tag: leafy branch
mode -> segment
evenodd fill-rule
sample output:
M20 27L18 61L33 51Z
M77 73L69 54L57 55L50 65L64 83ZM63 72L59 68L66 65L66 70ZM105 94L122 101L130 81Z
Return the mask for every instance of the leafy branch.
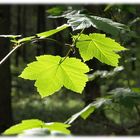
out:
M35 61L27 65L27 66L24 70L19 77L26 79L35 81L34 85L42 98L49 96L60 90L63 86L68 89L81 94L88 81L95 79L92 77L88 79L87 73L91 70L84 62L81 62L81 60L74 57L69 57L70 53L75 51L75 47L77 47L81 56L84 61L87 61L91 59L96 58L103 63L113 66L118 66L120 55L116 52L122 51L126 49L114 40L110 38L106 37L106 34L92 33L88 35L83 33L85 28L88 28L85 24L86 19L89 23L89 18L84 16L84 21L82 21L83 26L79 26L75 30L79 29L82 31L78 35L72 36L73 40L72 44L64 44L70 48L64 57L58 56L48 55L44 55L37 57ZM71 25L73 27L74 22L69 20L69 25L65 24L55 29L48 31L36 34L36 35L23 38L17 40L14 38L12 38L11 42L14 42L14 48L0 61L0 65L6 61L9 56L19 48L27 43L35 43L40 41L47 40L53 41L62 46L64 45L54 39L48 37L58 32L63 30ZM112 100L108 98L101 98L96 101L90 104L80 112L72 116L66 123L70 123L80 116L85 119L93 112L98 108L104 105L111 104ZM20 124L14 127L10 128L6 134L13 134L22 133L18 131L25 126L30 124L28 129L38 127L38 123L41 128L45 127L52 129L47 125L43 122L36 120L31 120L27 121L24 121ZM68 125L61 124L64 132L69 134L69 130L67 130ZM101 21L110 22L109 27L113 25L112 21L105 19L100 19ZM99 19L92 16L92 20L96 23ZM93 22L90 22L89 28L92 24L93 27ZM35 127L31 124L36 122ZM114 23L120 27L120 24ZM112 75L116 72L114 71ZM98 74L101 75L103 74ZM57 126L58 128L58 123Z
M27 37L20 39L17 40L16 38L19 37L21 37L21 35L0 35L0 37L10 38L11 42L14 42L14 46L12 50L0 61L0 65L4 63L10 56L12 53L13 53L19 48L27 43L34 43L39 41L46 40L46 39L49 40L57 42L59 45L63 45L61 43L54 39L50 38L47 38L50 36L58 32L63 30L68 27L70 27L66 24L65 24L61 26L56 28L57 29L50 30L45 32L39 33L33 36Z

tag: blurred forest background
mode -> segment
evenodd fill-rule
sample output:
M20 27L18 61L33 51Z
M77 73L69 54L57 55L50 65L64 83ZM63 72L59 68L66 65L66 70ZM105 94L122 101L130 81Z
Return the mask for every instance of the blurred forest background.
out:
M82 109L96 98L106 95L108 91L116 89L117 92L125 92L133 87L139 92L140 82L140 41L139 37L140 33L140 5L113 5L109 6L107 5L0 5L0 34L22 35L23 37L33 35L37 33L52 29L53 29L67 22L65 18L49 18L49 14L58 15L69 8L78 10L82 10L96 16L105 17L124 24L128 25L131 29L133 31L131 35L124 32L115 37L108 35L118 41L124 46L131 49L123 54L119 65L120 69L111 74L107 74L113 70L113 67L102 64L96 59L88 61L87 64L96 71L104 72L104 75L99 75L92 81L88 83L83 94L81 95L73 92L64 88L52 96L42 99L40 97L33 85L32 81L24 80L18 77L27 64L35 60L35 56L43 54L49 54L65 56L67 50L56 43L48 40L40 42L33 46L32 45L20 48L2 65L0 67L0 132L2 132L10 126L21 121L21 120L34 118L43 120L46 122L57 121L64 122L75 113L76 113ZM86 120L79 118L72 124L71 130L74 135L140 135L140 106L132 107L130 103L126 100L127 105L123 106L119 104L114 104L111 109L100 109L96 111ZM52 36L53 38L63 43L69 43L72 41L70 35L71 29L69 28ZM8 38L0 38L0 61L12 48L12 47ZM95 29L92 27L85 30L86 33L97 32L103 33L102 31ZM128 129L125 129L127 125L132 126Z

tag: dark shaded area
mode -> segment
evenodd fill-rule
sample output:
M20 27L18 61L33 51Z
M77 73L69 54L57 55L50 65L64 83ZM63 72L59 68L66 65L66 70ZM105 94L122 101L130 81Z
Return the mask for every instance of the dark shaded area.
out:
M10 60L8 60L1 66L0 67L0 133L2 132L10 126L11 126L12 122L12 116L11 99L11 77L10 64ZM0 33L3 34L9 34L10 28L10 6L0 6ZM9 52L10 42L6 40L8 39L2 38L0 38L0 60Z

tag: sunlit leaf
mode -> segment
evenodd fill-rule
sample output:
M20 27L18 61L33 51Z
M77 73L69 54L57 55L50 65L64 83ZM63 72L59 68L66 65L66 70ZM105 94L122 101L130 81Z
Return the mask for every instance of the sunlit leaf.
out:
M28 120L24 120L20 123L13 126L6 130L3 134L6 135L11 135L18 134L26 132L29 132L26 130L34 130L34 128L38 128L45 129L49 130L51 133L54 132L58 132L64 134L70 134L70 130L66 129L69 127L70 127L70 125L62 123L56 122L46 123L40 120L36 119L32 119Z
M34 36L29 36L31 37L26 37L18 40L18 43L22 43L30 41L36 37Z
M52 132L52 131L59 132L65 134L70 134L70 130L66 129L71 126L68 124L61 123L57 122L54 123L54 122L51 123L46 123L44 128L46 128Z
M103 63L105 63L112 66L118 66L118 59L120 58L119 54L116 53L123 50L126 50L126 48L125 48L118 43L114 40L105 36L105 34L94 33L92 34L87 35L85 34L81 34L77 41L76 46L79 50L81 56L84 60L85 61L89 60L95 57L96 58ZM76 37L75 35L74 38Z
M37 119L33 119L29 120L24 120L20 123L13 126L6 130L3 134L8 135L17 134L21 133L25 130L35 128L40 128L44 126L45 124L45 123Z
M82 63L80 59L72 58L67 57L61 64L61 61L65 58L58 56L45 55L43 56L37 57L37 61L36 61L32 63L28 64L28 67L26 67L20 76L21 77L25 79L34 80L36 80L35 85L37 88L37 89L41 96L42 97L48 96L61 89L63 86L75 92L80 93L83 91L85 85L88 80L87 75L84 73L87 73L89 70L88 66L86 64Z
M59 32L69 27L69 25L65 24L61 26L60 26L55 29L48 31L40 33L37 34L38 37L45 38L57 33L58 32Z
M56 33L61 31L69 27L69 25L65 24L61 26L60 26L55 29L50 30L45 32L39 33L34 36L26 37L18 40L18 43L22 43L26 42L31 41L37 37L40 38L46 38L54 34L56 34Z

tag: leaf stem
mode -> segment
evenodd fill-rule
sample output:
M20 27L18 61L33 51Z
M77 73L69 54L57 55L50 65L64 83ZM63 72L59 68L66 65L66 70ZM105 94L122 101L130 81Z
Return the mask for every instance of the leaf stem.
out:
M73 45L75 46L81 34L84 32L85 28L83 28L80 33L79 33L77 38L74 40Z
M71 48L70 48L67 53L65 57L63 58L65 59L61 59L60 63L58 64L60 64L65 61L65 60L69 55L72 50Z
M69 56L70 52L74 50L74 47L78 39L83 32L84 31L84 27L81 32L80 32L78 36L74 41L72 44L69 44L70 48L67 53L63 60L59 62L61 63L60 64ZM20 47L26 43L28 43L26 42L24 43L22 43L14 47L0 62L0 66L1 65L8 59L10 55ZM36 42L38 41L47 39L53 41L57 42L58 44L62 46L62 44L56 40L51 38L33 38L31 41L31 43Z
M14 47L4 58L0 61L0 65L2 65L8 58L9 57L10 57L12 53L16 51L18 48L27 43L29 42L25 42L23 43L22 43ZM63 45L56 40L51 38L44 38L42 39L38 38L40 39L36 38L33 40L31 40L31 44L33 42L44 40L46 39L57 42L61 47Z
M70 48L64 58L65 59L61 59L59 63L60 64L65 61L65 60L69 55L71 51L75 50L74 47L75 46L77 41L82 33L83 33L85 28L83 28L80 33L79 33L77 38L74 40L72 44L66 44L71 47Z

